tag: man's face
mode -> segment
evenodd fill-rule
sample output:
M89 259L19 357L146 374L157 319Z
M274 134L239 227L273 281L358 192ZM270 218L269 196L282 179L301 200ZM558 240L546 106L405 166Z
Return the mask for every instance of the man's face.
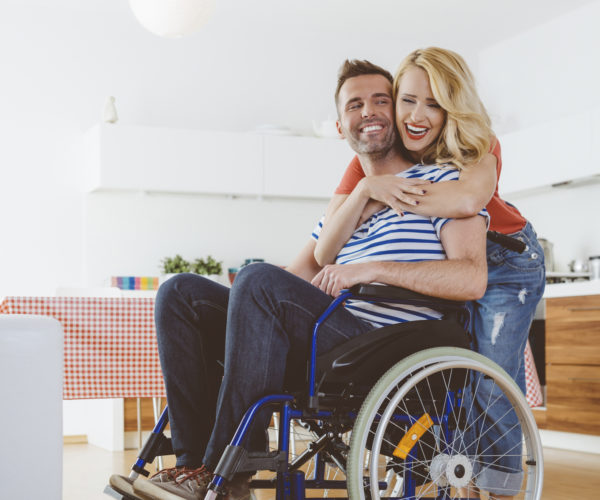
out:
M344 137L355 152L359 154L368 154L385 153L393 147L396 139L396 132L394 122L394 109L392 97L392 85L383 75L372 74L349 78L342 86L338 95L338 106L339 118L337 125L339 133Z

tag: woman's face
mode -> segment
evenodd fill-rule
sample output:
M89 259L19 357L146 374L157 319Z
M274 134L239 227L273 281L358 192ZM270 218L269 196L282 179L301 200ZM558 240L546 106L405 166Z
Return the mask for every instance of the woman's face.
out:
M406 149L413 154L414 159L419 159L421 153L437 139L443 128L446 114L435 99L432 93L427 73L419 67L410 67L400 79L396 101L396 124L403 143Z

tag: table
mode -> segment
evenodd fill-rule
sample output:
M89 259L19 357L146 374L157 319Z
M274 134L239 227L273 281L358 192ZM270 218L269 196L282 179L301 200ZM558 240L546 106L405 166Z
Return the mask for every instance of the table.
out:
M526 389L526 398L529 406L533 408L543 405L543 398L540 383L531 348L528 340L526 346L524 355L525 363Z
M38 314L52 316L62 323L65 334L65 366L63 399L165 397L165 392L157 349L153 314L154 298L44 297L6 297L0 301L0 313L17 314ZM529 343L526 344L525 361L528 403L532 408L543 404L541 389Z
M158 355L153 316L154 299L150 298L49 297L6 297L0 300L0 313L11 314L34 314L51 316L62 323L64 331L64 374L63 399L93 399L114 398L165 397L165 392Z

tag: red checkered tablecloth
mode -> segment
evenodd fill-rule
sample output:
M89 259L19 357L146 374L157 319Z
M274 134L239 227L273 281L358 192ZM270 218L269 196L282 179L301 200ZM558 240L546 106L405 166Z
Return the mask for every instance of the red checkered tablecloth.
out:
M543 399L540 382L538 376L533 356L529 342L527 341L524 355L525 361L526 391L526 398L530 407L535 407L543 405Z
M43 297L6 297L0 301L0 313L11 314L31 314L51 316L62 324L64 331L64 375L63 398L69 399L144 397L157 397L165 395L155 336L153 312L154 300L150 298Z
M51 316L61 322L65 336L64 360L65 364L63 399L142 397L164 397L165 393L158 354L154 326L153 311L154 299L148 298L39 297L6 297L0 301L0 313L15 314L34 314ZM533 407L543 404L541 389L529 343L525 350L525 366L528 404Z

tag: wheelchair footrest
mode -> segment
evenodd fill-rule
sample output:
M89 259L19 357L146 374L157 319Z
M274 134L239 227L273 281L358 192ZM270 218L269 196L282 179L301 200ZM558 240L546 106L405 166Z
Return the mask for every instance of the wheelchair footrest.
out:
M225 450L214 472L217 475L222 477L228 481L230 481L236 473L245 472L252 472L260 470L269 470L275 472L285 467L287 463L287 455L284 451L264 452L248 452L244 447L228 445Z
M117 500L140 500L140 498L135 496L133 496L123 493L117 491L109 485L107 485L103 491L103 493Z
M144 460L145 463L152 463L157 456L169 455L173 454L173 450L170 437L169 439L162 433L151 433L139 454L137 458Z

